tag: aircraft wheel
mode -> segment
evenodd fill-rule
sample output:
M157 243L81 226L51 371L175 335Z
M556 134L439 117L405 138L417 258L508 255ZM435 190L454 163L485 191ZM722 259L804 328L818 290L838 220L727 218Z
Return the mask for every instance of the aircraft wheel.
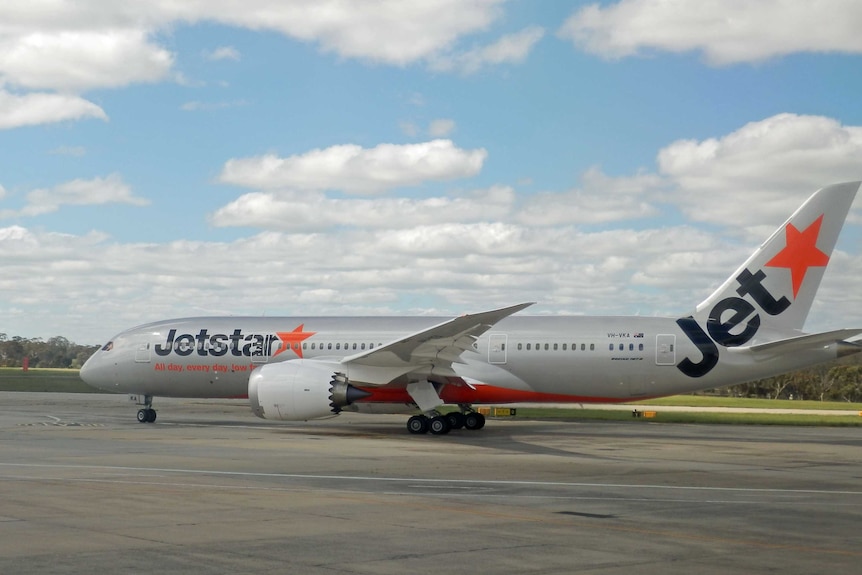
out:
M446 434L450 431L451 427L449 420L447 416L436 416L429 421L429 430L432 434L437 435L442 435Z
M449 421L451 429L455 430L463 428L465 424L465 416L460 412L451 412L446 415Z
M485 424L485 417L481 414L477 412L473 412L465 415L465 427L469 430L478 430L483 428Z
M141 423L153 423L156 419L156 410L149 408L141 408L137 413L137 421Z
M408 419L407 426L408 431L412 434L423 434L428 432L429 426L428 418L423 415L416 415Z

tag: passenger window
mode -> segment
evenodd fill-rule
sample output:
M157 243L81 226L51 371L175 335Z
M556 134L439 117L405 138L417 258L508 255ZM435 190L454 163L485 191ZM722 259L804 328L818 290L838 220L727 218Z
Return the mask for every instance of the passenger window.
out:
M522 343L518 343L517 348L518 350L522 350Z
M553 344L553 350L556 351L558 350L558 344L554 343L556 344Z
M581 346L581 351L585 351L586 347L585 349L585 344L582 343ZM592 345L591 343L591 347L592 349Z
M535 343L535 348L537 351L541 349L541 346L538 342L536 345Z
M361 349L364 350L366 349L366 344L364 343L361 344Z
M544 344L544 348L547 352L549 349L549 344L545 343L547 344Z
M501 351L505 351L506 349L506 345L504 342L501 346Z
M357 348L357 344L355 343L353 343L353 350L356 350Z
M567 345L568 344L564 343L562 345L562 350L565 351L567 350Z
M593 351L595 350L595 344L591 343L590 346L590 350ZM582 348L583 350L583 346L582 344Z
M531 345L532 344L528 343L526 345L526 350L531 350Z
M338 350L340 350L340 343L336 343L335 349Z
M634 345L635 344L631 343L629 345L629 351L633 351L634 349Z
M640 343L638 347L639 351L643 351L644 349L644 344L642 343Z

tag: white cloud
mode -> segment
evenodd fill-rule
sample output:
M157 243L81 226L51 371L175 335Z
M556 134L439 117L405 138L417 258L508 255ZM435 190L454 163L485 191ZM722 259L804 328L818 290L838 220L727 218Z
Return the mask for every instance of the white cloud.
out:
M203 102L199 101L190 101L182 104L180 108L184 111L212 111L245 106L249 103L245 100L235 100L233 101Z
M535 45L544 35L544 29L537 26L531 26L519 32L503 36L495 42L489 45L472 49L462 53L440 54L432 56L430 60L433 69L444 71L456 70L466 74L473 74L486 65L515 64L523 62Z
M167 78L173 63L173 56L166 50L151 43L145 31L137 29L102 29L98 30L70 30L51 32L35 31L16 37L0 37L0 78L13 85L30 89L46 89L77 92L95 88L113 88L136 82L153 82Z
M86 155L86 149L82 146L60 146L53 149L48 152L49 154L54 155L77 157L82 157Z
M532 312L603 314L686 314L737 267L752 250L816 188L834 181L859 178L859 129L824 117L777 115L708 140L671 142L657 154L657 171L614 177L594 168L587 171L574 189L531 196L504 185L464 193L424 197L397 195L396 186L413 185L407 164L435 152L403 146L352 149L358 164L345 168L338 161L344 154L335 147L275 160L280 166L262 174L264 183L280 180L284 161L304 171L292 190L238 177L237 183L253 189L211 215L212 224L259 227L268 231L226 242L118 243L96 233L79 236L52 234L15 226L0 229L0 253L4 253L4 272L0 279L6 332L24 335L63 335L79 342L99 342L114 332L145 320L205 313L289 315L463 312L529 300L542 302ZM855 286L862 271L862 253L835 253L808 329L832 328L861 322L862 292ZM66 183L28 196L31 205L63 205L117 201L140 202L118 176ZM644 218L665 205L682 206L677 224L656 228L619 223L621 218ZM344 197L324 192L357 175L366 179L352 193L375 193L388 188L396 192L386 197ZM398 176L380 181L369 176L381 163ZM447 148L462 161L478 151L461 150L448 143ZM757 238L739 233L767 227ZM582 226L604 221L603 232ZM52 332L33 334L39 324ZM63 299L55 296L62 283Z
M338 145L284 158L269 154L265 156L230 160L226 162L219 177L221 182L257 189L320 190L338 190L348 193L371 194L384 192L392 188L418 185L426 181L439 181L473 176L480 171L487 154L484 149L466 150L458 148L449 140L435 140L417 144L381 144L373 148L365 148L355 145Z
M175 68L175 55L161 43L160 34L170 33L174 26L213 22L228 26L277 32L296 40L315 43L323 50L342 57L399 66L429 62L441 52L450 52L461 38L486 30L502 13L502 0L431 0L410 3L396 0L357 3L340 0L249 0L240 4L232 0L131 2L23 0L10 0L0 3L0 85L26 91L57 91L51 96L71 104L62 113L27 115L26 121L14 120L16 126L46 123L97 115L97 106L74 96L94 89L115 88L131 84L172 80L182 84L193 83ZM506 38L469 58L472 67L488 62L519 61L529 49L530 40L521 34ZM203 55L211 60L239 60L241 56L235 46L221 46ZM21 97L43 98L49 95L25 94Z
M134 196L130 188L118 174L112 174L104 178L78 179L63 183L51 188L41 188L30 191L26 196L27 205L19 211L7 210L0 213L0 217L25 216L34 216L57 211L62 205L99 205L113 203L123 203L141 206L149 204L148 200Z
M429 300L446 299L446 314L484 309L495 305L534 299L571 311L623 311L636 295L631 256L638 254L638 268L666 258L659 238L665 231L583 234L571 228L533 229L501 222L472 224L443 222L396 229L339 229L327 234L267 232L228 243L179 241L162 244L119 244L99 235L71 236L33 231L18 227L0 229L0 251L7 255L0 284L5 305L29 310L27 318L7 318L6 332L30 335L34 325L43 325L76 341L96 342L141 320L196 314L195 306L237 314L302 314L428 312ZM691 240L692 231L681 229L671 233L691 247L713 245L705 238ZM660 301L650 297L642 303L654 310L675 309L677 300ZM398 300L425 301L414 310L399 309ZM692 278L681 287L704 282L702 278ZM62 301L55 296L59 283L63 285ZM24 282L28 290L15 289ZM692 306L698 299L688 295ZM41 273L32 274L34 264Z
M420 132L420 128L415 123L407 121L402 121L398 123L402 133L410 137L416 137Z
M42 93L32 93L21 95L11 94L0 89L0 129L8 129L39 124L87 118L95 118L107 121L108 117L100 107L80 97L69 95Z
M649 199L649 193L660 189L664 184L661 178L653 174L641 174L631 177L608 177L594 166L582 175L582 187L563 192L546 192L537 194L526 199L518 214L518 220L526 224L544 226L566 224L595 224L637 219L655 215L659 212Z
M276 0L254 0L239 4L225 1L200 3L195 11L197 18L215 20L226 24L250 28L275 30L296 39L318 43L324 51L333 52L341 56L397 65L406 65L426 58L438 51L449 47L461 36L483 30L489 26L501 13L498 6L503 0L431 0L407 3L400 0L379 0L373 4L327 0L310 0L287 2Z
M672 143L658 153L658 162L661 175L674 183L677 191L668 199L682 208L692 221L703 221L737 227L753 227L756 233L763 233L765 229L756 227L765 222L776 225L789 215L788 207L799 204L816 189L835 182L862 179L862 126L843 126L837 121L827 117L780 114L756 122L752 122L725 136L701 141L683 140Z
M320 193L275 194L260 192L246 194L215 212L211 217L212 224L219 226L242 226L295 232L324 230L342 226L378 229L397 229L457 222L490 221L504 219L510 214L515 201L515 194L511 188L497 187L458 197L436 197L423 199L403 198L376 198L372 199L330 198Z
M633 307L649 314L686 314L757 246L731 242L714 233L685 226L640 230L624 228L587 233L568 226L537 228L499 222L472 223L442 222L393 229L338 228L328 233L266 232L229 242L176 241L164 243L116 243L98 233L76 236L47 233L18 227L0 228L0 251L5 254L0 289L4 294L4 306L27 310L27 317L6 317L5 331L30 336L34 325L51 326L45 336L61 334L80 342L99 342L119 330L147 320L210 313L286 315L427 313L444 300L442 313L453 314L521 301L540 300L535 312L546 311L593 314L630 314ZM835 327L849 321L842 309L862 309L862 293L852 288L856 276L827 275L816 320ZM841 255L841 270L862 270L860 256ZM404 309L404 300L417 302L414 308ZM63 299L55 296L59 284L63 285Z
M73 2L9 1L0 4L0 79L17 86L38 89L83 90L162 80L168 77L174 62L174 55L154 41L155 34L179 23L191 24L210 22L255 30L272 30L301 41L316 43L325 51L344 57L401 66L419 62L442 50L448 49L461 37L484 30L501 15L500 0L431 0L409 3L398 0L379 0L373 4L346 2L339 0L250 0L240 3L229 0L131 3L91 1ZM234 46L222 46L206 54L211 59L239 59L239 52Z
M721 65L757 61L799 52L831 52L862 53L862 37L857 29L862 17L862 4L854 0L823 0L816 2L800 2L792 0L763 0L755 2L744 0L708 0L693 2L682 0L622 0L610 5L593 4L580 9L570 17L560 29L559 35L574 42L588 51L610 58L626 57L654 50L673 52L702 51L710 62Z
M226 60L239 61L241 58L240 52L233 46L223 46L210 51L205 52L204 56L209 60L215 61Z
M428 130L430 136L437 138L444 137L450 135L455 129L456 124L455 124L454 120L448 119L437 119L430 122Z

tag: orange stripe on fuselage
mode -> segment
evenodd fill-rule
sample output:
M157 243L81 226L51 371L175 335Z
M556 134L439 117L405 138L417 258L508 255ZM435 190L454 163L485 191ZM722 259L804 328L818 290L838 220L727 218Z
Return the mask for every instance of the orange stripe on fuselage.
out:
M472 387L465 385L445 385L439 392L441 399L447 404L490 404L513 403L618 403L630 400L629 398L619 398L580 396L544 393L510 389L488 385L477 385ZM414 402L410 396L404 388L386 388L360 387L371 395L357 401L364 403L401 403L408 404Z

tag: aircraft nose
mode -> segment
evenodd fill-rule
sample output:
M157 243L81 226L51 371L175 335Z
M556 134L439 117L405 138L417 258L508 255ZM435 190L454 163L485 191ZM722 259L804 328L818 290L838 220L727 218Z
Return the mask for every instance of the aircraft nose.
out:
M89 385L94 386L94 374L95 370L93 364L94 363L93 359L95 354L87 359L84 364L79 371L79 375L82 380Z
M101 352L97 351L84 363L79 372L80 378L88 385L95 388L104 390L109 385L110 375L108 370L99 357Z

